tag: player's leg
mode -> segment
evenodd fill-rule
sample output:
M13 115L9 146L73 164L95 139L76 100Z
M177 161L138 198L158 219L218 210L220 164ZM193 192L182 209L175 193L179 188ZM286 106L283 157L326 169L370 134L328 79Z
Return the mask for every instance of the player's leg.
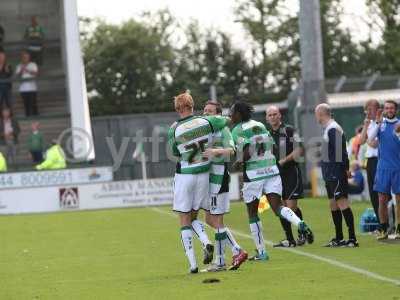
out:
M266 251L265 242L263 234L263 228L262 223L258 215L258 211L259 199L255 198L252 202L246 203L248 216L249 220L250 229L253 240L255 244L257 253L253 256L248 259L253 261L262 260L268 260L269 258Z
M280 176L274 176L267 179L263 187L263 191L265 192L272 209L277 216L285 219L292 224L299 228L299 230L305 234L308 243L313 243L314 239L313 234L311 230L304 221L300 220L296 214L289 208L284 206L281 197L282 191L282 187L281 180Z
M197 174L195 183L190 192L194 198L194 202L193 206L204 210L207 218L208 213L210 209L209 204L209 172L205 173ZM191 224L193 230L198 237L202 244L204 256L203 261L204 264L208 264L212 262L214 251L214 246L209 239L205 228L205 224L197 219Z
M285 233L286 239L287 240L283 240L278 243L273 245L273 247L294 247L296 246L296 242L294 238L292 228L291 223L284 218L279 218L281 225ZM282 201L284 206L287 206L287 201L284 200Z
M243 185L243 197L246 204L251 234L256 247L257 254L252 257L248 260L260 260L264 261L269 259L268 255L266 251L264 239L263 234L262 223L258 215L258 210L259 200L262 195L262 191L264 183L264 180L249 182L245 182Z
M175 174L174 185L174 193L173 210L179 213L179 217L181 229L180 232L182 245L189 262L190 266L190 273L197 273L198 269L194 251L193 236L192 227L191 227L193 204L193 199L190 190L193 185L194 178L193 175L185 174Z
M303 221L303 217L302 212L299 206L298 205L298 199L291 199L286 201L286 206L292 210L297 216L301 221ZM299 246L303 246L306 242L306 237L305 235L302 231L298 230L298 238L296 242L296 245Z
M224 222L224 215L230 211L230 207L229 190L225 188L224 192L217 194L217 199L216 204L210 211L211 214L215 214L217 217L222 219L217 219L217 225L224 225L225 230L227 235L227 238L225 242L227 246L230 246L233 255L232 258L232 263L228 270L237 270L240 266L243 263L247 260L248 256L247 252L243 250L237 242L232 233L229 229Z
M193 212L192 215L192 220L191 225L192 229L196 236L198 238L202 245L204 257L203 255L203 263L205 264L209 264L212 260L213 259L214 247L209 239L205 228L205 224L199 220L197 219L198 212ZM207 218L209 221L209 212L206 207L202 202L201 207L205 212L206 224L207 222Z
M283 240L272 246L275 247L295 247L296 243L294 239L291 223L286 220L287 219L281 218L280 217L280 222L283 230L284 230L286 238L286 240ZM286 200L289 199L292 192L295 187L290 183L294 180L291 180L292 175L290 173L282 171L280 175L282 184L282 191L283 205L287 207L287 203Z
M188 213L179 213L180 222L181 228L181 239L183 247L185 251L185 253L189 261L190 267L190 272L193 273L197 273L198 269L193 245L193 236L190 224L191 224L191 214L190 212Z
M225 246L227 243L227 236L226 229L223 222L223 215L209 215L210 223L214 224L215 232L215 258L214 263L209 266L206 270L209 272L213 272L226 270L225 261ZM216 195L212 195L211 198L212 203L216 203Z
M280 218L280 220L281 226L285 234L286 240L283 240L278 243L273 245L273 247L295 247L296 243L294 239L291 224L290 222L283 218ZM291 182L290 177L291 179L291 174L287 172L282 171L280 174L282 185L282 191L283 205L287 207L286 199L289 199L291 193L293 189L293 187L291 187Z

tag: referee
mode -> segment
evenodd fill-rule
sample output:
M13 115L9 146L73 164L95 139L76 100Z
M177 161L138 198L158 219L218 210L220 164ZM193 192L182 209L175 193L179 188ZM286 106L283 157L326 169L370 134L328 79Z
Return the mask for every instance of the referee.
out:
M273 137L275 144L273 150L273 154L275 155L279 169L283 187L282 198L285 206L289 207L303 221L302 211L298 206L297 200L303 198L303 188L301 172L297 162L296 163L296 158L302 155L303 151L302 147L295 147L295 131L292 126L282 123L282 117L279 109L275 106L269 106L266 111L266 117L267 125L266 127ZM300 231L297 242L295 241L292 230L291 225L287 220L280 218L281 224L285 232L286 239L273 246L276 247L292 247L304 245L306 240L304 235Z

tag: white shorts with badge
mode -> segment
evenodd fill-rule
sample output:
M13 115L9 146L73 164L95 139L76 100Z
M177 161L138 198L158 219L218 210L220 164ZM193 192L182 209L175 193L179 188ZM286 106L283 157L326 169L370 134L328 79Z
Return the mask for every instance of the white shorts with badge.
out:
M227 193L214 194L210 194L208 199L205 203L204 201L201 205L201 208L207 211L212 215L222 215L228 213L229 213L230 205L229 192L225 192Z
M242 192L245 203L250 203L257 199L259 199L265 194L275 193L276 194L282 195L282 184L280 175L278 175L261 180L257 181L248 182L244 182Z
M187 213L193 210L197 211L200 207L201 203L208 201L209 195L209 172L197 174L175 174L174 183L174 193L173 210L178 212Z

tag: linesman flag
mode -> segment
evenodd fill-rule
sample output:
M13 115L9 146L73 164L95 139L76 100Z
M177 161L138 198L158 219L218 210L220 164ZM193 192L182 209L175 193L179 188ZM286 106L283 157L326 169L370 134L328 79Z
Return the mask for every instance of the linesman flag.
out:
M259 202L258 209L258 213L262 213L267 210L270 209L270 205L265 195L261 197Z

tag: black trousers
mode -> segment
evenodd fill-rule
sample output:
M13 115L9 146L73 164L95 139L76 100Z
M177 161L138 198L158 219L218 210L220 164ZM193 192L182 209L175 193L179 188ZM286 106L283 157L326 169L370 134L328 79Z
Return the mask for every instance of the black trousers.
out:
M27 116L38 115L37 102L37 92L20 92L21 96L24 102L25 111L25 115Z
M378 213L379 205L379 200L378 193L373 190L373 186L374 184L377 167L378 161L377 157L372 157L374 158L368 158L367 163L367 169L366 167L369 192L372 206L379 221L379 211Z
M6 107L11 109L11 91L10 87L2 85L0 85L0 107L2 108Z

